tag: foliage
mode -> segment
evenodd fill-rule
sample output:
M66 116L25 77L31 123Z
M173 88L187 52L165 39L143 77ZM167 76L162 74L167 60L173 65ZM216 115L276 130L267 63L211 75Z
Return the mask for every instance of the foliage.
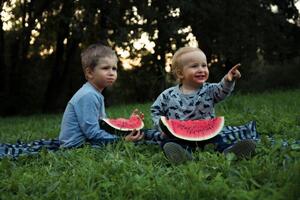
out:
M211 80L216 81L234 64L240 62L244 65L243 75L248 81L255 79L256 73L254 62L263 62L261 71L267 79L282 71L279 66L284 67L291 75L299 64L299 14L293 0L258 0L245 2L237 0L228 2L220 0L205 1L151 0L146 1L92 0L63 1L53 0L22 0L11 1L3 0L0 6L0 12L9 14L9 21L4 17L0 17L0 115L8 115L41 111L52 112L63 109L68 100L84 81L80 65L80 51L91 43L99 42L128 51L131 59L139 59L139 67L132 72L122 72L124 78L120 79L117 89L119 95L113 99L120 101L124 98L133 102L151 100L170 84L170 78L165 69L167 59L165 55L171 55L178 48L185 45L189 42L188 36L194 35L200 46L206 53L213 72ZM151 52L144 46L140 48L135 48L134 42L146 33L148 40L156 44ZM299 80L291 78L294 80L285 82L281 87L299 87ZM268 85L258 85L254 80L252 87L264 90L268 89ZM10 29L3 29L7 23L12 25ZM128 90L128 96L121 94L122 90ZM276 77L272 82L282 83ZM273 6L277 6L277 12L272 11ZM152 91L146 94L145 87ZM288 66L292 63L293 67Z
M175 166L169 164L158 146L152 145L135 145L123 142L97 149L86 146L80 149L60 150L54 153L42 151L39 155L31 157L21 157L17 160L6 159L0 160L0 199L109 199L247 199L299 199L300 157L300 152L290 146L282 148L280 142L283 138L291 142L300 139L300 122L299 109L300 90L292 91L275 91L258 94L236 94L217 106L217 115L225 115L226 125L239 125L251 120L256 120L258 124L258 130L261 134L262 140L257 147L256 155L251 160L237 160L232 156L226 157L208 148L194 153L195 161L183 165ZM25 117L16 117L0 118L0 141L13 143L18 139L29 141L42 138L52 138L58 136L61 114L57 115L36 115ZM108 108L108 114L112 117L128 117L133 109L137 107L145 113L145 126L151 127L149 112L150 103L144 104L119 105ZM270 134L276 138L276 142L273 146L265 137Z

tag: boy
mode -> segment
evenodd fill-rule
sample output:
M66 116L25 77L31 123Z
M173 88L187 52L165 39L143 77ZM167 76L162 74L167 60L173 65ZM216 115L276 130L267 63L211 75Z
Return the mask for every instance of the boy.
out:
M82 66L85 77L87 81L74 95L68 103L64 113L61 125L61 129L59 137L59 141L61 142L61 147L66 148L78 147L87 142L91 143L93 145L98 145L115 142L120 139L120 138L105 131L100 127L98 122L100 118L105 118L106 116L104 102L104 98L101 92L108 86L113 85L117 78L117 57L114 51L109 47L99 44L92 44L87 49L82 52L81 57ZM125 137L124 140L133 142L141 140L143 138L143 134L139 131L134 131Z
M159 120L162 115L170 118L183 120L215 118L215 112L214 105L219 102L225 99L234 90L235 81L242 76L238 70L239 64L233 67L224 77L220 83L209 84L205 82L208 80L209 74L206 57L202 50L198 48L188 47L182 47L174 55L172 61L172 70L179 81L179 84L162 92L151 107L151 115L156 129L160 130L159 125ZM257 139L257 135L254 121L246 125L237 127L232 127L228 126L223 129L219 135L209 140L201 142L188 142L177 139L169 139L162 133L165 140L162 144L163 151L168 159L174 163L181 163L192 159L190 152L185 149L191 150L198 146L202 147L208 143L213 143L217 150L226 154L230 152L234 153L239 157L249 156L255 151L255 142L251 139Z

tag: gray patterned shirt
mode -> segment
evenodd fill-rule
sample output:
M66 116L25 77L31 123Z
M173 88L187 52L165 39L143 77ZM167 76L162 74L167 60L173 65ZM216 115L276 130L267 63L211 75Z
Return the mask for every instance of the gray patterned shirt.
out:
M224 78L218 83L204 83L198 90L193 93L189 94L183 94L180 89L180 85L175 86L167 89L161 93L151 107L151 115L155 128L159 130L159 122L160 116L165 116L172 119L188 120L193 119L206 119L215 117L215 112L214 105L219 102L225 99L232 92L234 88L235 82L227 82Z

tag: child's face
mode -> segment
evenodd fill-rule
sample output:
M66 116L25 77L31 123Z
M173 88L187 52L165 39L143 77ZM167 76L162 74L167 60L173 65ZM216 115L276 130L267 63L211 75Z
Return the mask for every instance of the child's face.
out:
M87 68L86 70L87 76L89 82L100 91L101 91L108 86L111 86L116 81L117 77L117 61L116 57L110 56L112 57L107 57L102 59L94 69Z
M182 55L179 59L180 59L180 63L182 67L182 70L179 70L177 73L178 78L181 79L181 83L184 85L187 85L192 87L197 88L205 82L206 82L209 76L209 71L207 66L207 62L205 54L201 51L192 51L194 52L189 52Z

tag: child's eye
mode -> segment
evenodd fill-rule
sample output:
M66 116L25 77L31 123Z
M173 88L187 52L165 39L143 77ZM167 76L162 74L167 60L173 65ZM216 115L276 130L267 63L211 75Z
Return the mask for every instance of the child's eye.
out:
M113 72L114 71L117 71L117 67L112 67Z
M191 68L197 68L198 66L198 64L195 64L191 65Z
M100 68L106 70L109 69L109 66L104 66Z

